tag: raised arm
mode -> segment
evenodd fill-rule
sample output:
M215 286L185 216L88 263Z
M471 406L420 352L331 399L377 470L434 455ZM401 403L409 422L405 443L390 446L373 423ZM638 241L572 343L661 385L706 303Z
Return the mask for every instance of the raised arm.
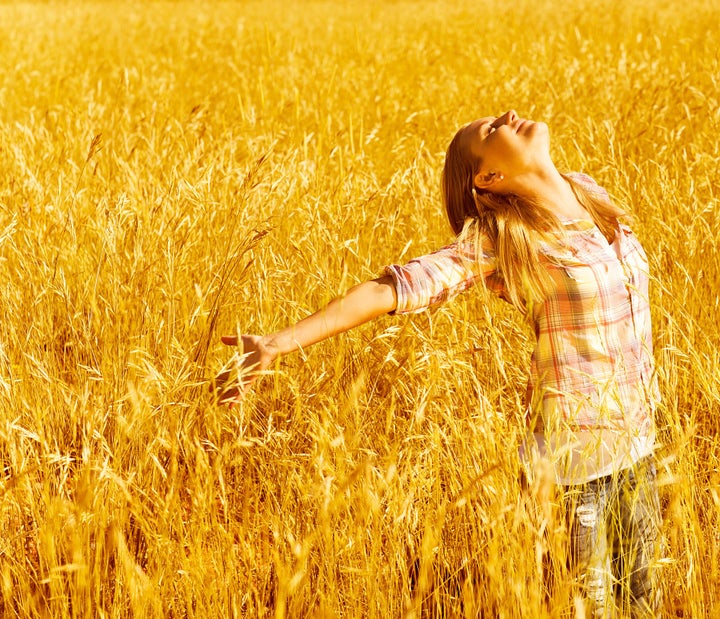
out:
M344 295L333 300L324 308L292 325L274 333L262 336L253 335L223 336L222 340L226 345L240 347L239 354L234 357L231 366L223 370L216 378L216 386L221 401L232 403L239 400L253 381L279 356L299 350L365 323L383 314L393 311L397 306L397 296L393 278L388 275L354 286Z

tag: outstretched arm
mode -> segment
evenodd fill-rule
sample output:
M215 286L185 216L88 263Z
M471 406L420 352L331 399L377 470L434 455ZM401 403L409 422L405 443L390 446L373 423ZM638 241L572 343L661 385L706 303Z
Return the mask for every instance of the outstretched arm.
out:
M234 366L223 371L216 377L216 385L222 402L238 402L249 386L277 357L304 348L365 323L383 314L393 311L397 306L397 295L393 278L388 275L356 285L344 295L333 300L324 308L292 325L274 333L263 336L251 335L223 336L222 341L227 345L241 347L240 354L234 357Z

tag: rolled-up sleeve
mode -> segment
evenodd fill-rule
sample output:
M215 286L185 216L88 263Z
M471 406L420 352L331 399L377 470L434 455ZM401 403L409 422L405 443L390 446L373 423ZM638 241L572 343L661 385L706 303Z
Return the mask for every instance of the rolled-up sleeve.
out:
M385 267L384 273L394 278L398 301L395 314L420 312L428 308L445 302L496 272L495 255L483 250L477 260L473 244L467 243L454 243L434 252L412 260L404 265L392 265Z

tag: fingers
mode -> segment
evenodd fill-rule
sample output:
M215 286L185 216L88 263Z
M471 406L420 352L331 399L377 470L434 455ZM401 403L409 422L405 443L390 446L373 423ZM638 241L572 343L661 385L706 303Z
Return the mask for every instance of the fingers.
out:
M220 337L223 344L239 348L216 376L213 387L220 403L230 404L231 408L238 404L249 390L251 385L270 363L269 356L263 345L260 337L252 335L224 335Z
M244 393L240 389L236 387L232 387L232 388L225 390L218 394L218 403L229 406L231 408L233 408L239 404L243 398Z
M241 403L245 396L250 390L250 386L256 380L256 375L248 377L238 377L236 382L231 383L225 386L221 381L216 384L217 402L228 406L232 409Z
M211 383L210 390L215 393L219 404L223 404L233 408L239 404L247 390L247 384L243 385L237 382L231 381L231 373L228 369L219 373Z
M216 394L218 403L225 404L233 408L241 402L257 377L258 362L253 359L250 353L242 354L235 353L220 371L216 375L209 388ZM232 336L226 336L228 340L237 339Z

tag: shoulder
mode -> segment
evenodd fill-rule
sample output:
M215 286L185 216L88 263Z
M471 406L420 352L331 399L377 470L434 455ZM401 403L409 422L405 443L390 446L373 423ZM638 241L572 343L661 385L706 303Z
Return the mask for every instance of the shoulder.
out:
M647 265L648 258L645 248L640 240L628 225L621 223L619 226L619 230L617 238L617 242L624 260L634 256L638 256L642 264Z
M495 250L487 236L482 233L457 238L454 242L423 256L414 259L410 262L421 262L428 264L448 265L448 263L461 264L471 268L477 268L477 263L487 262L495 258Z
M587 174L580 172L571 172L567 174L570 179L587 191L596 195L607 201L609 200L609 196L607 190L596 182L594 178Z

